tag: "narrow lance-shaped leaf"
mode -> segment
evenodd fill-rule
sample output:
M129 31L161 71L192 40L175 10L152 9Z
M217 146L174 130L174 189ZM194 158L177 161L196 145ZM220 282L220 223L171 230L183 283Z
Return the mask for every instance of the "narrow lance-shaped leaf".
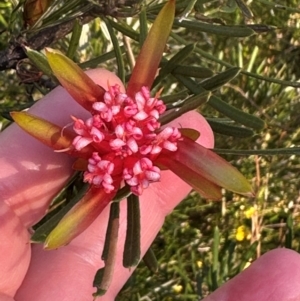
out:
M208 180L224 188L237 193L249 196L253 196L253 191L251 186L247 180L238 170L225 160L210 150L205 148L197 143L184 136L182 141L178 141L178 150L171 155L169 154L170 161L179 162Z
M153 82L153 87L157 85L159 83L169 74L183 61L192 53L195 47L195 45L193 44L189 44L179 51L160 69L159 74L155 79L154 84Z
M110 210L110 214L107 229L103 251L102 256L102 260L104 260L105 264L104 268L98 270L96 274L93 282L93 286L97 288L97 292L92 295L95 297L103 295L108 289L110 285L113 278L113 274L115 265L117 248L119 227L119 216L120 206L119 202L112 202Z
M40 52L25 46L25 48L26 54L31 61L46 75L50 76L52 80L56 80L54 76L51 68L47 60L46 56L42 53Z
M150 271L150 272L155 273L158 271L158 263L154 252L152 248L150 247L145 254L143 258L143 261L147 267Z
M70 147L75 136L75 134L68 131L62 131L62 128L46 120L28 113L26 112L11 112L10 114L14 121L26 132L46 145L56 150L66 149Z
M45 249L55 249L60 247L69 243L76 237L88 228L99 215L103 210L109 203L115 195L115 191L111 193L106 193L103 189L92 186L80 201L66 214L54 229L49 235L45 242Z
M86 110L93 111L92 106L94 102L102 100L105 92L103 88L99 86L87 75L84 72L80 67L71 60L58 51L47 48L46 51L46 55L50 66L55 76L56 76L60 83L79 104L83 106Z
M46 145L57 151L64 150L67 154L74 155L79 153L72 146L72 142L76 134L65 129L42 118L38 117L26 112L11 112L10 114L14 121L25 131L30 135ZM88 158L93 153L94 149L90 144L80 151L80 157L84 158Z
M130 79L128 85L127 92L129 96L132 96L140 90L142 86L146 86L150 88L153 82L168 38L171 30L174 19L175 11L175 0L169 0L160 12L157 17L152 26L140 52Z
M207 118L207 120L210 126L215 133L219 133L223 135L227 135L230 136L243 138L250 137L254 135L254 131L252 129L245 127L234 125L229 123L224 120L220 120L220 122L217 120L209 118Z
M71 59L74 59L76 52L79 46L80 40L81 35L83 26L79 20L77 19L76 19L73 27L72 34L66 56Z
M161 155L156 159L156 163L161 164L173 172L177 175L183 180L187 183L203 197L208 199L217 200L221 199L222 196L220 187L214 183L208 180L199 173L197 173L184 165L179 161L174 161L170 155Z
M73 198L71 198L69 202L60 210L55 214L49 218L45 218L44 222L35 229L35 231L31 237L31 242L34 243L44 243L47 237L60 221L66 214L75 204L81 200L84 195L88 190L89 186L88 184L84 184L79 190Z
M140 223L140 214L139 197L133 194L127 197L127 223L126 236L123 255L123 266L127 268L133 267L137 265L140 259L141 250L140 243L140 230L141 232Z

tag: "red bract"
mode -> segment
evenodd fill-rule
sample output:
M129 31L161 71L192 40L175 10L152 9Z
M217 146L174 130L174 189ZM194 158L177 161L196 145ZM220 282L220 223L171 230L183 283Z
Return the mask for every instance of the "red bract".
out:
M175 9L175 1L170 0L164 7L156 19L142 48L125 94L121 91L119 85L109 86L108 91L97 85L74 63L58 51L47 49L46 55L53 72L63 86L78 103L92 114L86 121L73 116L73 130L63 129L40 118L24 112L13 112L12 117L24 130L44 143L58 151L62 151L79 158L74 164L74 168L84 171L84 181L90 184L90 188L86 194L62 219L46 239L45 248L50 249L56 248L68 243L88 227L114 197L119 189L125 185L129 186L132 193L139 195L153 182L159 181L161 177L160 168L168 168L179 176L206 198L217 199L221 197L221 187L246 195L252 195L251 187L245 178L232 166L213 152L199 145L188 137L191 130L179 129L172 127L160 127L159 118L166 110L164 103L159 99L159 95L151 96L149 88L152 84L173 22Z

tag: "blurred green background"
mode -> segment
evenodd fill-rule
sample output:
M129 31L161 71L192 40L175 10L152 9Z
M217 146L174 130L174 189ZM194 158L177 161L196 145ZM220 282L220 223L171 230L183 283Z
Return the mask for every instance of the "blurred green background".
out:
M215 132L215 147L252 182L257 196L250 199L224 191L221 202L211 202L203 199L193 192L168 216L164 226L152 246L158 260L158 272L152 273L141 263L116 300L195 300L208 294L249 265L254 260L269 250L280 247L285 247L300 251L299 237L300 233L299 224L300 188L299 171L300 165L297 148L288 153L284 150L299 146L300 136L299 100L300 50L299 44L300 30L300 6L297 0L275 1L259 0L255 1L227 0L219 1L199 0L195 1L177 1L177 17L165 54L165 59L170 59L186 45L194 43L194 50L181 63L174 63L174 69L158 83L157 87L164 87L164 95L178 95L174 101L193 93L185 88L183 82L178 80L178 75L198 83L233 66L242 68L240 74L217 89L213 89L213 95L233 107L259 118L265 122L265 127L242 124L224 113L232 107L217 109L208 101L197 108L211 123ZM34 39L46 29L57 25L61 32L62 25L71 22L70 33L46 44L67 54L84 68L103 67L117 73L126 80L145 36L145 32L162 6L161 1L39 1L33 15L23 17L24 2L3 0L0 4L0 70L0 107L2 130L9 123L8 112L12 109L23 109L39 99L55 85L48 77L44 75L26 58L18 59L18 63L9 68L5 68L6 50L22 45L34 46ZM29 5L29 13L34 9ZM273 155L267 150L275 150ZM192 73L192 65L196 74Z

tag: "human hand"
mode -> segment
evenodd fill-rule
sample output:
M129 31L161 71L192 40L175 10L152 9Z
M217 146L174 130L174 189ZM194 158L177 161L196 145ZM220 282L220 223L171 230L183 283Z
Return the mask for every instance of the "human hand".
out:
M27 229L38 221L44 214L52 198L63 186L72 172L72 159L67 155L54 152L23 132L16 125L12 125L0 135L0 190L2 198L0 205L1 220L0 235L1 239L0 270L0 300L33 301L47 300L74 301L92 300L92 294L95 290L92 283L96 270L103 266L101 255L109 211L108 207L87 230L66 246L54 251L44 251L41 245L30 246ZM277 300L299 300L300 293L297 289L300 278L300 259L297 253L281 249L269 253L253 264L246 270L207 298L206 301L221 300ZM171 172L165 171L161 183L154 183L145 192L141 198L141 233L142 255L148 249L162 225L165 217L189 192L190 187ZM31 110L35 114L62 126L69 123L71 114L77 117L89 116L62 88L57 88L36 104ZM126 228L126 209L121 201L120 236L114 278L109 290L100 300L113 300L132 272L122 267L122 250ZM198 142L207 147L213 147L213 135L205 120L198 114L193 112L174 122L184 127L198 128L201 133ZM107 71L92 70L88 74L100 85L106 87L108 82L112 85L120 82L116 77ZM293 278L289 275L293 270Z

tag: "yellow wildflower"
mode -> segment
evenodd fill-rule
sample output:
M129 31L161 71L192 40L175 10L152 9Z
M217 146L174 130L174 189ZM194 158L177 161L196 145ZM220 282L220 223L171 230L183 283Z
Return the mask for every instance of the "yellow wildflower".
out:
M242 241L246 238L248 233L246 232L248 232L246 227L243 225L244 226L239 226L236 231L235 237L237 241Z
M254 207L251 207L245 211L244 214L247 219L250 219L254 214L256 210Z
M180 293L182 291L183 287L182 285L176 284L172 286L173 291L176 293Z
M203 262L199 260L199 261L196 262L196 263L198 267L198 268L202 268L203 264Z

